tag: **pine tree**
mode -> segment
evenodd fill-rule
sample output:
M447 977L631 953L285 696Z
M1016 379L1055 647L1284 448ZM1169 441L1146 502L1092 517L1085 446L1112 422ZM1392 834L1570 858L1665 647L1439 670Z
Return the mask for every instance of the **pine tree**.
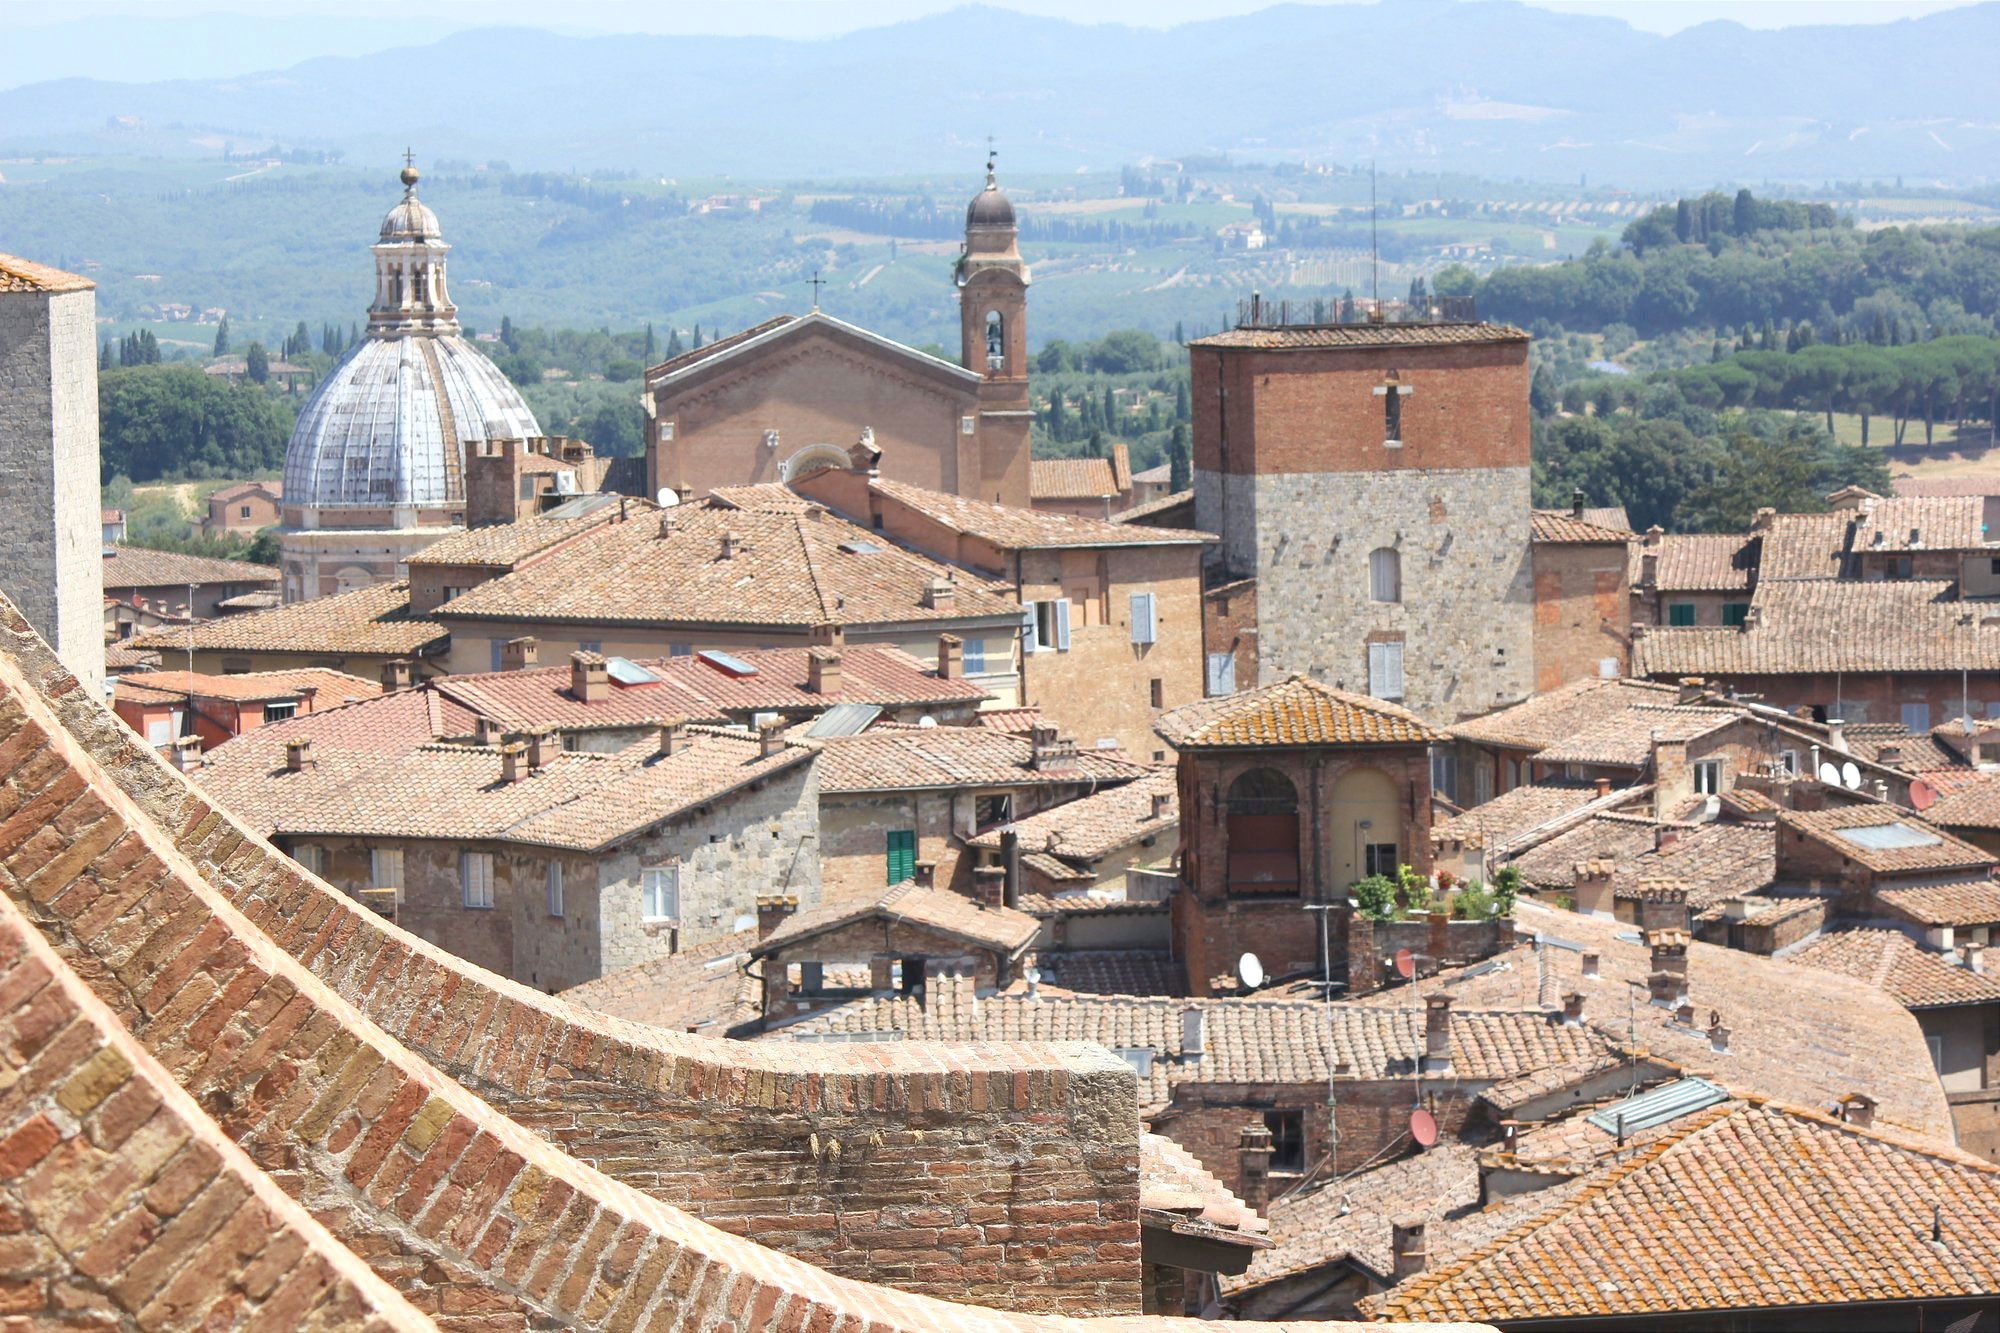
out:
M1051 392L1047 429L1051 439L1060 442L1067 440L1068 426L1065 399L1062 393L1058 390Z
M1093 430L1090 434L1087 445L1087 453L1094 458L1105 458L1105 449L1102 432Z
M246 353L246 376L251 382L261 385L267 383L269 376L269 366L268 355L261 342L253 341L248 347Z
M1116 391L1107 385L1103 394L1103 419L1107 427L1114 427L1120 419L1117 406Z
M227 355L230 349L229 328L228 320L225 315L219 322L213 345L213 355L218 357Z
M500 342L511 352L519 353L518 341L509 316L503 316L499 333Z
M309 329L304 320L299 320L292 336L290 349L286 354L286 359L307 354L311 348L311 337Z

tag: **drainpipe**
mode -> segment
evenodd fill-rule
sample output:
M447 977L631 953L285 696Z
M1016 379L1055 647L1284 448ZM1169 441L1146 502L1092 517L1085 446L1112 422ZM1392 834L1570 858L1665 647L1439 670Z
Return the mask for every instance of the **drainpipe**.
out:
M1009 908L1017 908L1021 875L1021 858L1018 832L1010 825L1003 829L1000 835L1002 861L1005 872L1003 882L1003 904Z

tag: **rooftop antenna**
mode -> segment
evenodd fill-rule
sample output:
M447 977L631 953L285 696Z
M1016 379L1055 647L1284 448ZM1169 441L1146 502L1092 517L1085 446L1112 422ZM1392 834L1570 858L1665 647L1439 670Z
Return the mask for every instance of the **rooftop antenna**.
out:
M809 281L809 285L813 288L812 311L816 314L820 308L820 289L827 283L821 278L820 270L816 268L812 277Z
M1371 300L1379 313L1380 307L1379 284L1379 249L1377 239L1376 163L1371 159L1370 173L1371 235Z

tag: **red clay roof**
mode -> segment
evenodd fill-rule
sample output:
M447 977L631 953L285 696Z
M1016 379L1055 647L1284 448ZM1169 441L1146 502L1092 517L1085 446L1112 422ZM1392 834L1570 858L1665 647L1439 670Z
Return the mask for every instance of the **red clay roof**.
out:
M1423 744L1448 738L1397 704L1333 689L1300 674L1283 681L1242 694L1200 700L1156 717L1155 730L1178 749L1270 746Z
M1357 347L1412 347L1466 345L1529 341L1529 333L1510 326L1473 322L1427 322L1419 323L1357 323L1349 324L1241 327L1192 341L1189 347L1250 348L1266 350L1304 350Z

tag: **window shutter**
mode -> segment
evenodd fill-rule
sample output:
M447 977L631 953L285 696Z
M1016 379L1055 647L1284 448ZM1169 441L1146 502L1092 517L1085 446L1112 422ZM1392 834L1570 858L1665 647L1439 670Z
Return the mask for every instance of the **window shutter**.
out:
M887 883L891 886L913 879L916 855L916 837L913 830L898 830L887 833Z
M986 641L982 638L968 638L963 641L963 670L968 675L986 674Z
M502 650L503 645L501 640L496 638L489 641L490 657L490 669L494 672L503 671Z
M547 868L547 914L558 918L564 915L564 867L560 861L551 861Z
M1403 697L1402 644L1398 642L1369 644L1369 692L1372 696L1387 700L1399 700Z
M1067 652L1070 646L1071 603L1067 597L1055 601L1056 613L1056 647L1058 651Z
M1228 695L1235 693L1235 661L1232 653L1212 653L1207 655L1207 694L1212 697Z
M1024 654L1038 651L1040 647L1038 627L1038 618L1039 602L1030 601L1024 604L1024 609L1021 625L1021 635Z
M1157 641L1155 593L1149 592L1136 592L1131 595L1131 641L1135 644L1151 644Z
M1385 655L1391 693L1384 697L1400 701L1404 696L1403 663L1403 643L1394 642L1383 645L1387 651Z

